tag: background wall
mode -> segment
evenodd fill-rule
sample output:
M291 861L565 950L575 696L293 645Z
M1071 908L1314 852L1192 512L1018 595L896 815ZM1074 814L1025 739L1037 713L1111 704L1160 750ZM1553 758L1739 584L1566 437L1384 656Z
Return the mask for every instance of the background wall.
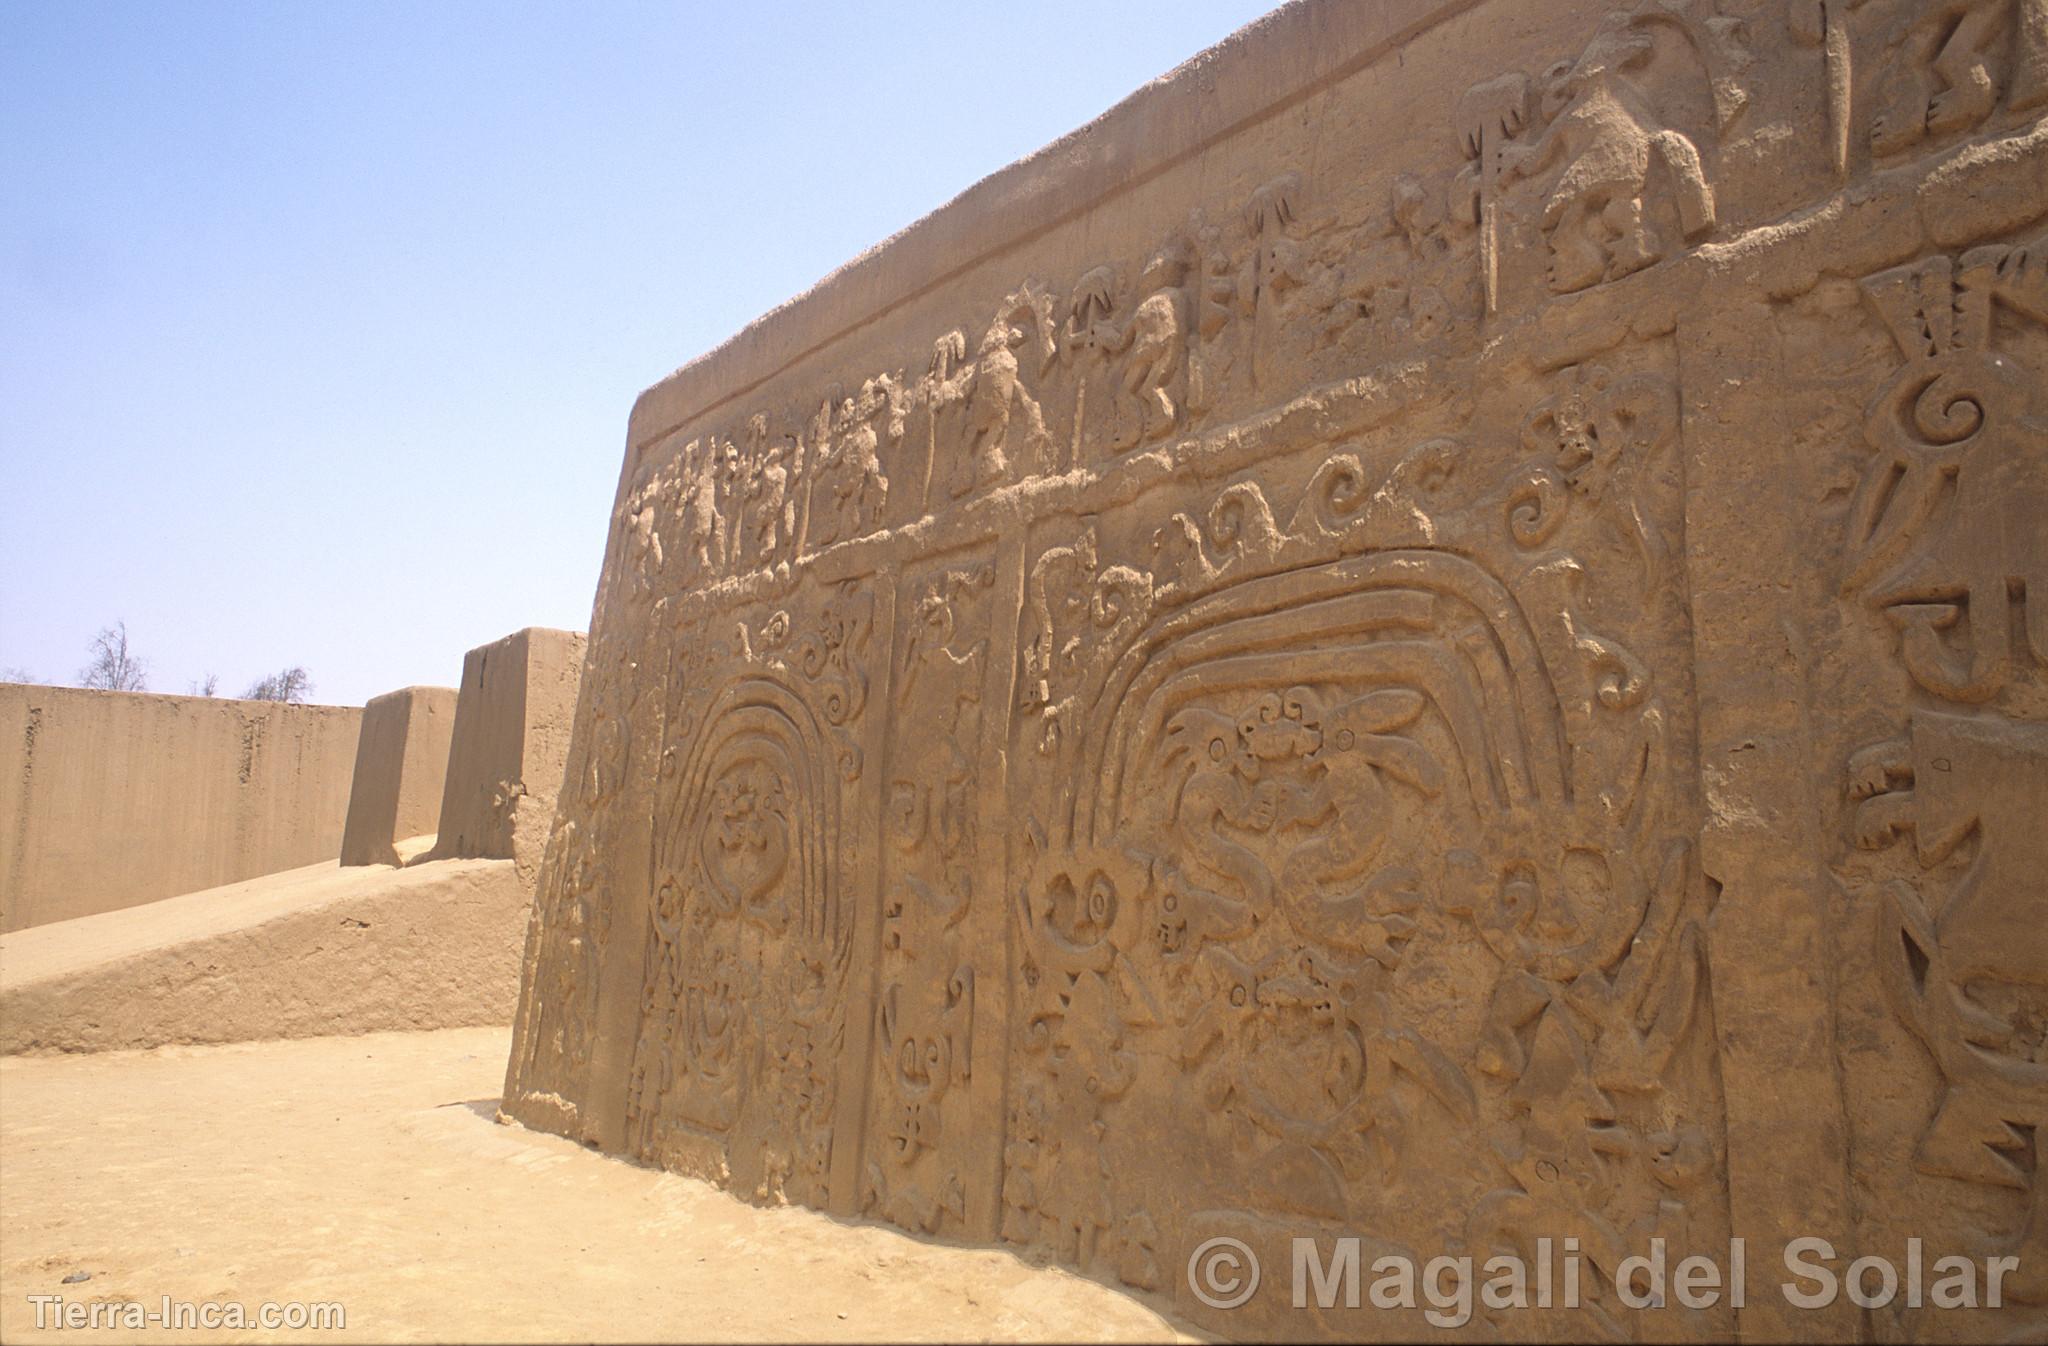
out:
M444 858L521 858L522 818L537 862L561 787L586 644L583 633L529 627L467 652L449 751L434 855Z
M0 684L0 930L12 930L134 905L339 856L362 709Z

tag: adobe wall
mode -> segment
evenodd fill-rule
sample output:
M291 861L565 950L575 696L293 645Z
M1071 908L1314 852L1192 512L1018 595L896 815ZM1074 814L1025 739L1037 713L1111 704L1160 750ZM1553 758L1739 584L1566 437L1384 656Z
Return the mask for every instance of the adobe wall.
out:
M1482 1314L1476 1335L1932 1340L2039 1336L2047 1326L2048 927L2039 905L2048 763L2048 2L1788 4L1778 0L1301 0L981 185L645 393L632 411L563 792L539 885L504 1107L522 1121L736 1189L1036 1253L1173 1302L1217 1333L1415 1338L1433 1326L1411 1311L1289 1311L1290 1239L1365 1236L1364 1256L1521 1253L1576 1238L1587 1262L1580 1308ZM1778 1290L1784 1242L1806 1235L1851 1255L2021 1257L2000 1311L1792 1306ZM1734 1236L1754 1250L1746 1305L1632 1310L1613 1283L1626 1254L1726 1254ZM1189 1254L1222 1237L1257 1253L1266 1281L1233 1311L1191 1296Z
M512 861L459 860L405 867L341 867L330 861L154 902L147 909L113 912L0 936L0 1054L145 1050L163 1046L504 1024L512 1017L521 944L532 895Z
M530 869L536 865L562 781L585 650L583 633L528 627L466 654L448 754L434 855L441 858L518 858Z
M438 824L458 702L457 688L413 686L373 697L364 707L340 855L342 866L402 863L398 843L433 833Z
M334 857L339 853L362 709L0 684L0 916L1 931L122 908Z

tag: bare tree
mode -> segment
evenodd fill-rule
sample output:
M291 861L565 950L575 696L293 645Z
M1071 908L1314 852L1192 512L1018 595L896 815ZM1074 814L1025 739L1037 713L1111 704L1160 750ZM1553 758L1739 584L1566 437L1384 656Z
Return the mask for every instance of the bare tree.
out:
M79 671L79 685L85 688L136 692L146 690L146 664L131 650L124 620L101 630L89 646L90 661Z
M267 675L253 683L243 694L242 699L303 703L312 692L313 685L307 670L301 666L291 666L277 673Z
M11 666L0 670L0 683L39 684L44 681L28 670L18 666Z
M211 698L217 696L219 679L216 673L208 672L202 680L196 680L190 683L190 695Z

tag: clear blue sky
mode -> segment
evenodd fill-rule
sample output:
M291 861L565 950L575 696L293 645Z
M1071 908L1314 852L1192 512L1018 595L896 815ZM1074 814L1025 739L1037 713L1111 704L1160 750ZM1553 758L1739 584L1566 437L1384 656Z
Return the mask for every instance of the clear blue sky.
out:
M68 682L97 628L123 618L158 691L183 692L210 670L231 695L269 669L304 663L320 700L351 704L406 683L454 683L464 650L526 625L586 626L630 404L639 390L987 174L1083 122L1271 7L1267 0L1033 0L1033 4L923 3L130 3L0 0L0 668Z

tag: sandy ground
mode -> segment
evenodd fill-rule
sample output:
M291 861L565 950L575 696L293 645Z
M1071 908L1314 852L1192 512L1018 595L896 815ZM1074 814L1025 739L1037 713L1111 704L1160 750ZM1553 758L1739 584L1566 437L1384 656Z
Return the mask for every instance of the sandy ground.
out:
M450 1029L64 1057L0 1058L0 1339L8 1340L696 1340L1159 1340L1177 1336L1165 1318L1118 1292L1055 1269L1033 1268L1000 1251L936 1246L875 1226L840 1223L803 1208L756 1209L701 1183L603 1158L563 1140L492 1122L510 1035L506 1029ZM37 1330L30 1295L62 1295L70 1302L171 1300L343 1304L345 1331L253 1332Z

